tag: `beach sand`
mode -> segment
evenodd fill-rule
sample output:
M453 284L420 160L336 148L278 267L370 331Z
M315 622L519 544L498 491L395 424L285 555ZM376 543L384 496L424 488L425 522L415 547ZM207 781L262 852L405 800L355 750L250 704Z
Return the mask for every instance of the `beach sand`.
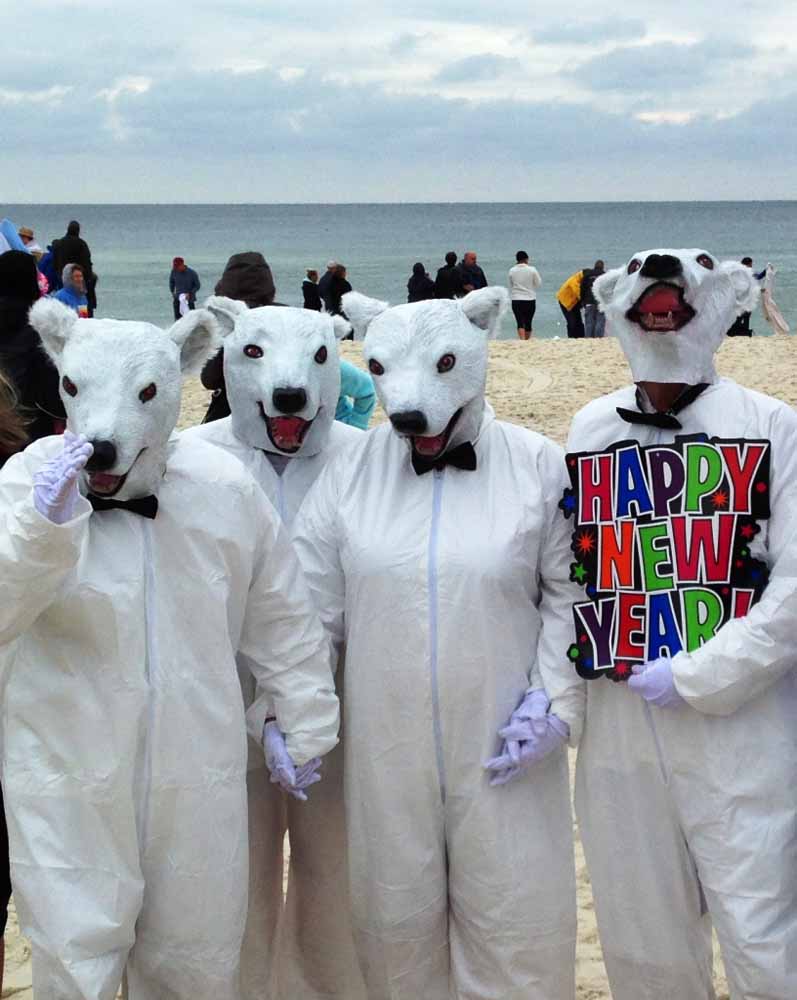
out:
M491 345L488 395L499 418L525 425L564 444L572 414L592 399L630 382L625 360L615 339L597 341L565 341L497 342ZM797 406L797 343L787 336L762 338L727 340L720 353L718 366L721 373L753 389L776 396ZM599 945L589 881L581 849L577 844L579 923L578 964L578 1000L603 1000L610 997ZM31 998L30 948L19 932L16 918L12 911L6 936L6 982L3 997ZM188 426L201 420L209 396L196 381L191 381L185 392L180 426ZM361 345L345 343L342 352L347 359L361 365ZM727 987L718 961L717 987L719 1000L728 1000ZM385 419L378 409L374 421Z

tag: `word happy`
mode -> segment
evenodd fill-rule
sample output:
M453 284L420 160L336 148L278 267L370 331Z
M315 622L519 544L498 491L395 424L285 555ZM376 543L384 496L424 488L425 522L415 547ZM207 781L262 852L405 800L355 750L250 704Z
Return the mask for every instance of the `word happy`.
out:
M571 546L577 561L571 564L571 580L584 587L588 600L573 605L576 639L567 654L581 676L589 679L605 675L615 680L627 680L633 664L701 647L730 619L744 616L760 597L767 582L766 564L751 555L751 545L760 531L759 521L769 518L770 442L758 440L729 440L679 437L671 444L642 447L634 442L622 442L603 452L568 454L567 462L571 485L558 504L566 517L575 519Z

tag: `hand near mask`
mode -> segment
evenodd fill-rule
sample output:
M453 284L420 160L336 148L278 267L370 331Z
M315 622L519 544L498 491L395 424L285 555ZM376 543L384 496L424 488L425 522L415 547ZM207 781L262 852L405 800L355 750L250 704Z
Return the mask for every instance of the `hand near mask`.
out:
M321 780L320 770L321 762L320 758L314 758L297 769L287 749L284 738L276 721L266 721L263 731L263 745L267 767L271 775L270 781L278 785L284 791L302 802L307 800L305 789Z
M549 713L550 703L544 690L536 689L526 693L506 726L499 730L499 735L504 741L501 753L484 764L485 769L491 772L490 785L497 786L506 784L528 767L567 743L570 734L569 726L554 714Z
M660 657L659 659L632 667L633 676L628 680L628 686L630 690L640 695L647 702L661 708L671 708L686 704L684 700L676 690L672 672L672 660L668 657Z
M33 478L33 495L34 505L39 513L53 524L62 525L73 519L80 496L78 482L80 473L85 467L93 452L93 448L82 435L75 435L67 430L63 436L63 449L58 455L43 464Z

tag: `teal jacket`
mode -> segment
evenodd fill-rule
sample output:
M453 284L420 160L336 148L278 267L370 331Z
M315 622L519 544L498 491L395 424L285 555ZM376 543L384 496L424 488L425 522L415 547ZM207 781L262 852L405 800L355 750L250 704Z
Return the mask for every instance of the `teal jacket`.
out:
M376 403L376 397L373 382L370 375L348 362L340 360L341 380L341 390L336 410L335 419L363 430L367 429L370 417Z

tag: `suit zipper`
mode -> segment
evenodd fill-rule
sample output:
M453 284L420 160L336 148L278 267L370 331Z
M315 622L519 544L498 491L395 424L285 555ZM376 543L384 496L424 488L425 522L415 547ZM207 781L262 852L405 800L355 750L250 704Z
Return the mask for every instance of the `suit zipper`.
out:
M428 555L429 630L430 654L430 672L434 739L441 799L445 802L446 788L439 692L438 659L438 541L444 471L436 469L433 472L433 488L432 515L429 538Z

